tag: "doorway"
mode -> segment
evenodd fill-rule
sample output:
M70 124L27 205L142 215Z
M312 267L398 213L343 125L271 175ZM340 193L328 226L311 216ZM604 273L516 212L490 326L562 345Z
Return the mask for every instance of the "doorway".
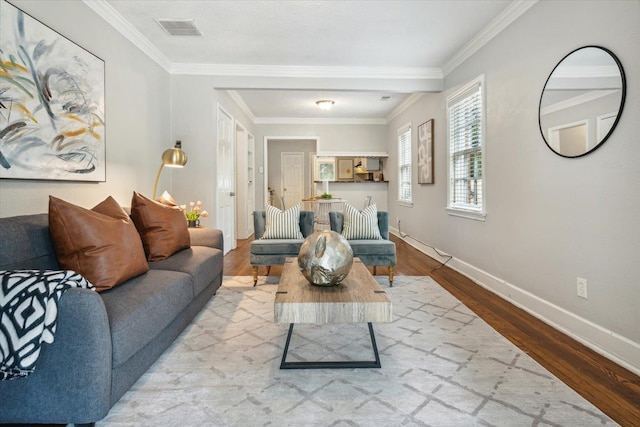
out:
M228 113L218 104L217 113L217 202L218 209L216 217L216 227L222 231L225 243L224 248L224 255L237 247L235 229L235 159L233 121L232 116Z
M312 166L310 160L317 151L319 144L318 137L276 136L264 137L264 171L263 190L265 205L270 204L276 207L280 207L284 188L288 190L284 191L285 203L287 208L299 203L301 200L310 196L313 188ZM283 185L284 178L283 153L302 153L301 166L302 171L301 188L301 194L289 187ZM294 195L291 193L299 193Z

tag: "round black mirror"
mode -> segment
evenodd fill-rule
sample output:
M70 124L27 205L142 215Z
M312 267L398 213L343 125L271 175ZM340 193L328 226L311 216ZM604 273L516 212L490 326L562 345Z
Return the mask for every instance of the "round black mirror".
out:
M586 46L575 50L564 57L553 70L547 80L541 95L539 109L539 124L543 139L549 148L560 156L573 158L585 155L600 147L610 136L618 122L623 109L626 93L626 83L624 71L618 58L608 49L597 46Z

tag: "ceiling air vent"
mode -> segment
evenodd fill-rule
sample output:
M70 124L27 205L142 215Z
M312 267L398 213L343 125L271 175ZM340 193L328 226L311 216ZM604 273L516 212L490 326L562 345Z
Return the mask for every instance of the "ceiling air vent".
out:
M202 36L202 34L195 25L195 21L192 19L157 19L158 24L171 36Z
M384 95L379 98L379 101L383 102L385 101L389 101L391 98L392 97L388 95Z

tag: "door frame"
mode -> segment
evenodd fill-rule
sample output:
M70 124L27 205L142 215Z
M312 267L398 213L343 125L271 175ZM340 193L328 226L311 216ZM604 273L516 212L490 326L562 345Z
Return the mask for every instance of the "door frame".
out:
M263 181L263 209L266 209L266 206L269 199L268 186L268 146L269 140L310 140L315 141L316 149L316 153L321 151L320 148L320 138L317 136L263 136L263 169L264 171L262 175Z
M236 151L235 128L236 121L233 115L221 104L218 101L215 112L215 122L216 126L215 143L216 165L216 171L220 171L220 159L218 155L219 151L219 138L220 132L218 115L220 111L231 119L231 146L233 151L231 156L233 159L231 167L233 168L231 174L233 178L233 193L236 193L237 188L236 177ZM235 198L231 204L232 208L232 217L234 222L231 231L231 242L227 245L225 243L224 254L237 247L236 218L237 217ZM218 177L216 172L215 202L216 206L216 212L220 207L220 203L218 185ZM216 228L224 231L224 224L220 224L220 219L219 215L216 215Z

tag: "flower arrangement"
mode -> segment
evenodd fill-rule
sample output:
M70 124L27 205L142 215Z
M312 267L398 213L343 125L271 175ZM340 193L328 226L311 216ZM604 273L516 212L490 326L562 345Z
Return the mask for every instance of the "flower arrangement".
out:
M190 209L188 211L186 205L180 205L180 209L183 211L185 216L188 221L195 221L202 217L207 217L209 213L205 210L202 210L202 204L201 200L196 202L190 202L189 205Z

